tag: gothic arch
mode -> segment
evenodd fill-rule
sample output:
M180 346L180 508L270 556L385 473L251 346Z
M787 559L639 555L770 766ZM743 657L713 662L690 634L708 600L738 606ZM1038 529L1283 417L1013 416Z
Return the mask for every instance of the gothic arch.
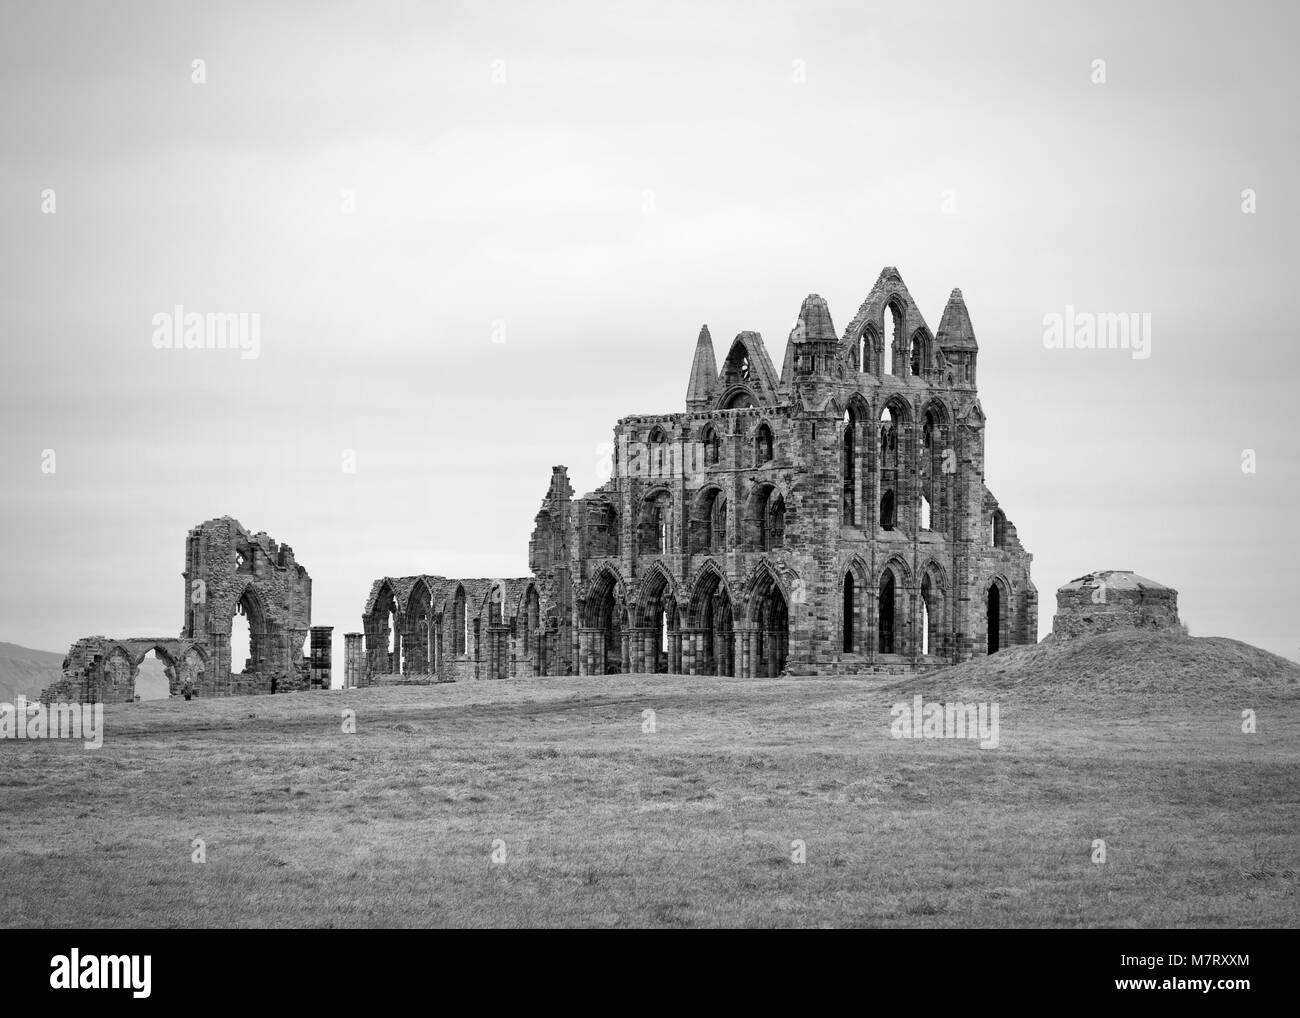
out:
M887 398L881 407L880 421L884 419L885 415L889 415L896 425L911 423L913 418L913 409L911 404L901 393L894 393Z
M911 569L900 554L895 553L888 556L886 560L881 564L874 577L874 582L878 584L887 570L893 570L900 584L906 587L911 585L913 581L913 574Z
M879 376L905 377L910 354L905 329L907 318L907 305L896 291L888 295L882 304L879 331L879 349L877 363L880 367Z
M463 583L458 582L449 597L450 611L444 613L444 646L448 646L453 657L462 657L468 655L472 649L468 631L470 616L468 593Z
M605 563L592 578L582 596L584 625L594 628L602 624L600 600L609 594L620 610L625 610L628 598L626 585L618 569L613 564Z
M762 557L752 566L740 585L743 598L742 617L745 622L750 623L754 621L755 596L760 590L771 586L781 594L788 605L791 595L790 585L780 576L782 571L766 557Z
M935 426L944 427L949 427L953 418L952 412L945 399L940 396L936 395L927 399L922 406L919 418L923 426L930 420Z
M703 465L707 467L720 465L723 442L723 437L718 427L712 422L706 422L701 430L700 435L700 440L703 451Z
M982 587L982 601L984 610L981 620L980 629L983 635L985 652L991 654L1004 650L1010 645L1012 607L1011 598L1011 586L1004 575L997 573L989 577Z
M218 637L212 680L218 683L225 683L228 691L232 691L230 676L244 673L245 662L231 661L231 624L236 614L242 610L247 619L249 636L249 651L254 674L260 674L260 666L274 667L274 641L283 634L269 611L265 596L255 580L250 579L228 596L217 616L224 621L224 634Z
M923 378L928 376L931 370L933 362L932 353L932 340L926 327L922 325L912 331L909 342L908 374L914 377Z
M424 577L420 576L416 580L407 596L403 615L402 648L402 659L400 663L404 674L426 674L432 670L434 636L433 597L431 588Z
M649 570L644 574L639 585L635 602L630 607L634 610L638 625L643 627L652 625L654 621L649 616L651 611L670 601L675 604L679 598L678 585L671 571L660 561L655 561Z
M765 479L752 482L744 496L744 512L740 522L740 549L752 551L768 551L783 547L789 509L786 495L781 486L774 481Z
M628 599L626 587L617 570L607 564L592 579L583 602L584 632L580 633L582 673L601 675L628 671L627 648L629 633Z
M732 385L725 390L718 401L718 410L738 410L754 408L759 405L757 398L752 387L748 385Z
M930 558L920 572L921 579L916 606L917 651L924 656L949 658L953 650L949 634L951 630L950 617L952 612L946 571L934 558Z
M760 417L754 428L750 431L748 436L754 452L753 464L756 468L774 462L776 449L775 440L775 433L769 421L764 417Z
M708 483L691 498L688 522L688 554L711 554L723 551L734 542L729 531L727 516L728 509L726 492L718 483Z
M637 536L636 549L638 554L670 554L676 550L675 536L677 529L675 517L675 500L669 486L662 484L655 484L644 493L639 501L637 511Z
M686 603L686 625L691 628L698 628L704 625L704 600L724 593L734 613L735 604L730 586L724 571L714 559L706 559L697 570L687 589L689 593Z
M753 568L743 588L745 592L744 618L746 623L748 643L748 665L742 669L746 676L775 677L783 672L787 663L789 639L790 591L782 581L779 570L763 557Z
M866 635L871 629L868 609L872 602L868 580L870 570L860 554L855 553L842 560L836 573L839 583L839 622L837 647L842 654L861 654L866 648Z

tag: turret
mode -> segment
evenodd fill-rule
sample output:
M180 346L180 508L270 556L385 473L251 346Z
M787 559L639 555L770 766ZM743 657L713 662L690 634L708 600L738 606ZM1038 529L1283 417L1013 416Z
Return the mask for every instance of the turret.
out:
M834 376L839 350L839 340L835 333L828 308L824 299L816 294L810 294L804 300L788 342L793 345L793 365L796 384L813 379L828 379Z
M686 400L688 410L693 412L709 410L717 395L719 374L716 364L712 341L707 325L702 325L699 335L689 378Z
M976 382L976 365L978 345L966 306L960 289L953 288L941 318L935 340L952 369L953 384L974 386Z

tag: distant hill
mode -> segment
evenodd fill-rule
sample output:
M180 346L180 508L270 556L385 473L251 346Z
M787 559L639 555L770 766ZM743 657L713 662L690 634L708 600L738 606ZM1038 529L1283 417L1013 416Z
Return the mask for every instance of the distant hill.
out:
M23 694L30 700L35 700L43 689L61 677L64 654L32 649L0 641L0 702L14 703L18 694Z
M1134 696L1153 701L1219 701L1246 696L1300 697L1300 664L1239 641L1221 637L1195 638L1172 633L1128 630L1071 639L1050 637L1034 645L1014 647L890 685L938 696L1018 694L1086 698L1099 695Z
M32 649L0 641L0 702L14 703L19 694L24 695L33 702L45 688L62 677L62 664L65 654ZM164 667L152 652L141 662L135 690L142 700L165 699L170 695Z

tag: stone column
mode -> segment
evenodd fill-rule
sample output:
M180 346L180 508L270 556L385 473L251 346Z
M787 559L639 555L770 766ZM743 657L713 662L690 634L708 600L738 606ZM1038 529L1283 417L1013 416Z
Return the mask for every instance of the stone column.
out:
M364 664L363 634L356 632L344 633L345 649L345 688L357 688L364 684L365 669Z
M310 652L309 687L330 689L332 682L332 626L313 626L310 630Z
M638 628L632 630L630 634L630 671L634 673L645 673L652 669L646 653L646 638L644 629Z

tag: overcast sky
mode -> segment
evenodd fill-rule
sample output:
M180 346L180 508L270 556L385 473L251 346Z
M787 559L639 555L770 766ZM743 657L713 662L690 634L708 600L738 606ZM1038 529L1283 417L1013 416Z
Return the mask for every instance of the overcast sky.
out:
M804 295L821 292L842 331L884 265L896 265L934 330L950 289L962 287L980 344L979 389L987 423L987 481L1033 554L1042 633L1049 632L1057 586L1092 569L1132 569L1176 588L1192 634L1231 636L1298 659L1296 389L1297 16L1289 4L952 4L656 3L6 4L0 16L0 477L0 639L60 652L81 635L176 635L181 625L185 534L195 523L227 513L291 546L314 578L313 622L336 626L336 662L375 576L526 574L528 537L553 464L567 464L579 494L596 486L599 451L620 415L681 411L698 327L709 324L721 359L736 332L760 330L776 364ZM259 313L261 352L154 349L152 317L179 304L189 311ZM1151 314L1151 353L1044 348L1044 316L1076 311Z

